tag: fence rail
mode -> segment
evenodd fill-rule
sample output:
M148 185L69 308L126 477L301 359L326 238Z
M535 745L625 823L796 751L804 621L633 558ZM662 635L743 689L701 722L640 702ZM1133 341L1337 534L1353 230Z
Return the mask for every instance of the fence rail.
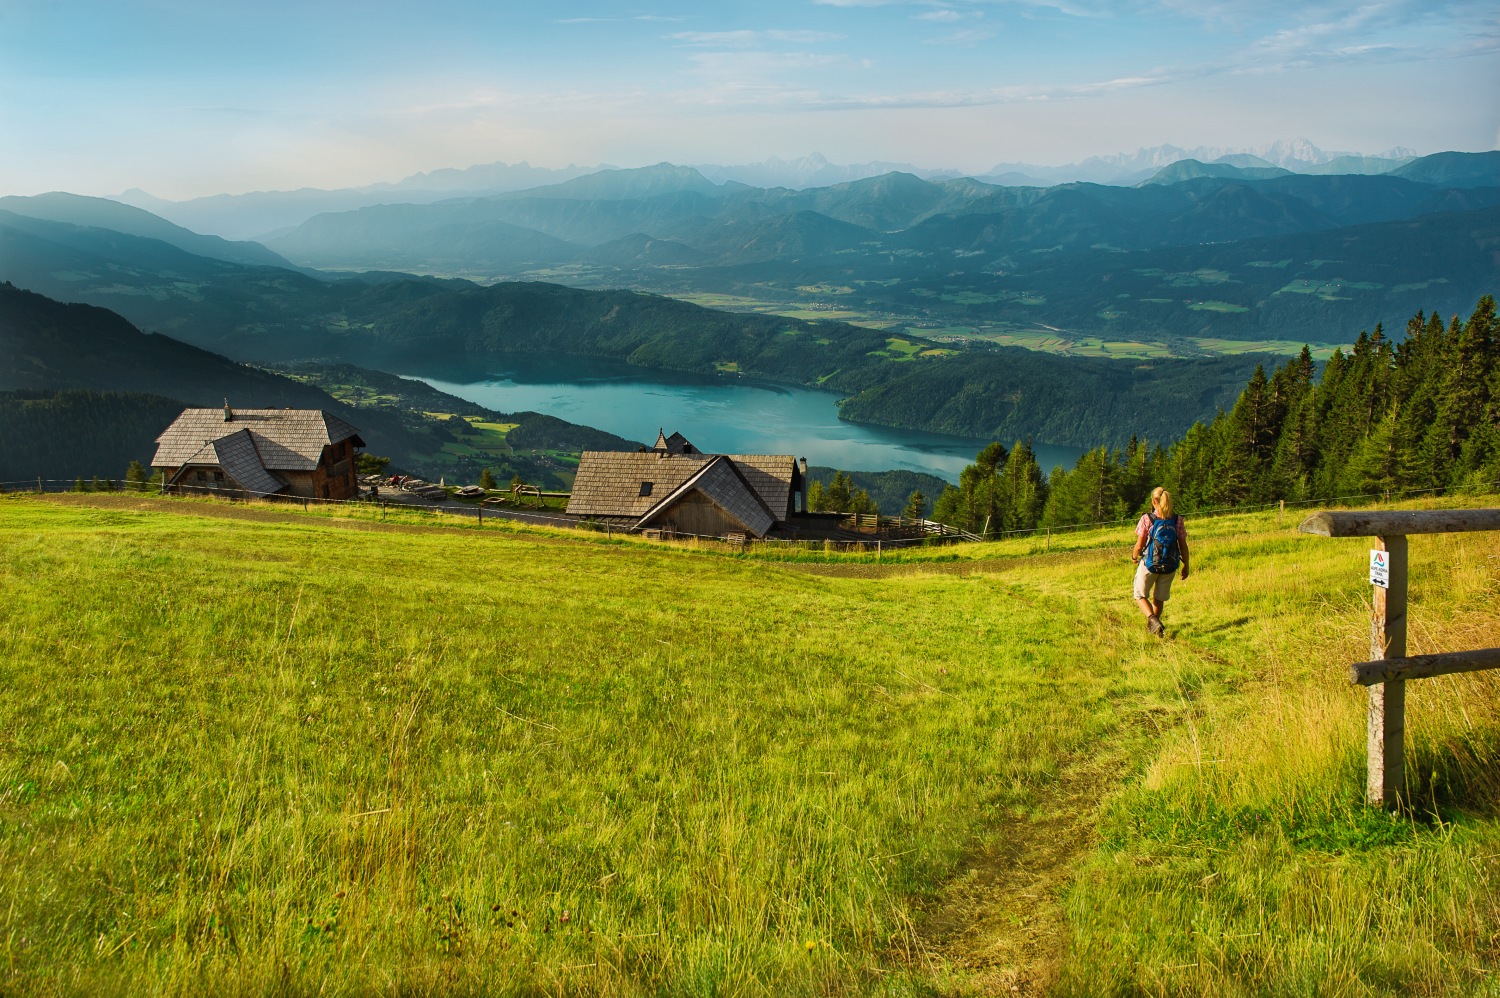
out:
M1500 668L1500 648L1416 656L1406 656L1408 613L1408 535L1500 530L1499 509L1326 511L1309 516L1299 527L1300 532L1327 537L1371 537L1376 545L1370 552L1371 614L1370 660L1350 666L1351 683L1368 687L1366 800L1370 805L1399 809L1407 793L1404 746L1406 681L1448 674Z
M851 540L764 538L735 543L724 537L676 533L674 539L729 545L742 550L759 546L776 549L800 548L833 552L880 552L924 545L940 545L1033 536L1050 538L1054 534L1110 527L1134 526L1137 517L1070 524L1041 526L975 534L937 521L875 516L871 514L846 514L845 519L863 525L875 520L923 530L922 536ZM306 509L331 506L381 507L432 516L455 516L479 520L496 518L582 531L611 534L624 532L605 523L538 511L503 508L489 502L472 505L457 503L443 507L381 499L329 500L312 497L254 496L233 490L173 487L189 494L209 496L230 501L299 505ZM1308 506L1390 501L1445 493L1447 489L1435 488L1356 494L1324 498L1183 510L1194 517L1233 515ZM64 493L78 491L78 479L34 479L0 482L0 492ZM100 479L96 485L84 480L84 490L162 494L159 482L134 483ZM1316 514L1303 525L1306 532L1323 533L1307 527L1327 516L1351 517L1378 514L1374 510L1366 514L1350 512ZM1407 511L1405 515L1445 517L1457 511ZM1468 529L1498 529L1494 527L1474 527ZM1325 536L1355 536L1341 533Z

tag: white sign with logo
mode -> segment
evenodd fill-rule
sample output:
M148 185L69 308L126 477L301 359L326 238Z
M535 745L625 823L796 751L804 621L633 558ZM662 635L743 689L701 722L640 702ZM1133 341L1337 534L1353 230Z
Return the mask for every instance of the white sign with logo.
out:
M1389 552L1373 548L1370 552L1370 584L1389 590L1390 584L1390 563Z

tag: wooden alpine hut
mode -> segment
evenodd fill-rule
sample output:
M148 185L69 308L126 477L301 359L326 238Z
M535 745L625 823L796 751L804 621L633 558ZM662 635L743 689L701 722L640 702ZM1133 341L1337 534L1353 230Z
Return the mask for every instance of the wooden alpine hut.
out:
M584 451L567 508L569 515L609 523L629 531L721 537L738 534L759 539L775 532L806 505L806 460L787 455L727 455L703 454L678 432L669 437L660 431L655 446L634 452Z
M158 438L152 466L165 474L165 489L182 492L210 492L259 498L272 495L335 500L351 499L358 495L354 451L365 446L356 427L323 410L269 409L232 409L226 402L223 408L187 408Z

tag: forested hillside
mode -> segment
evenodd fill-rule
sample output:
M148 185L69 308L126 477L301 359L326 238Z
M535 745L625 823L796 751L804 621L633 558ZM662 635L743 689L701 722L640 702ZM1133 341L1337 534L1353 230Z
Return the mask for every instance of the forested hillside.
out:
M143 393L21 390L0 392L0 481L16 488L16 483L78 478L122 481L132 460L148 465L155 451L155 440L185 406L181 401Z
M1175 495L1179 511L1421 490L1500 492L1500 334L1494 297L1485 295L1466 320L1419 313L1407 323L1404 338L1395 343L1380 326L1359 336L1350 352L1336 351L1318 379L1308 351L1267 372L1259 365L1233 405L1169 444L1133 438L1124 449L1097 448L1084 455L1073 469L1056 469L1046 482L1024 443L1009 452L994 444L938 499L934 517L970 529L1020 529L1121 519L1144 511L1151 488L1162 484Z
M565 466L544 452L632 445L619 437L536 413L500 414L393 376L346 367L330 375L319 368L300 370L295 378L234 361L162 335L144 333L113 311L88 305L62 303L0 282L0 392L14 390L4 403L8 424L0 434L0 479L121 477L130 460L150 461L154 440L184 406L288 407L325 409L361 428L372 452L394 459L396 469L437 476L458 472L477 477L482 466L507 479L514 475L555 488L566 486ZM431 411L477 415L511 426L501 454L481 458L459 443L453 424L424 414ZM371 389L334 396L324 388L353 384Z

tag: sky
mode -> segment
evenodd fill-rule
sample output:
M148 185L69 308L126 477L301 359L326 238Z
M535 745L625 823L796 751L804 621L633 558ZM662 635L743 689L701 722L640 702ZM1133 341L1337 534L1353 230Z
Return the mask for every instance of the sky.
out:
M740 164L819 153L836 163L887 161L980 175L999 163L1055 165L1162 144L1248 148L1299 137L1330 150L1378 153L1401 145L1423 153L1500 147L1500 3L1432 0L1349 3L1308 0L788 0L643 0L639 4L604 0L430 0L422 5L371 0L0 0L0 195L62 190L102 196L137 187L169 200L253 190L344 187L396 180L417 172L501 161L537 165Z

